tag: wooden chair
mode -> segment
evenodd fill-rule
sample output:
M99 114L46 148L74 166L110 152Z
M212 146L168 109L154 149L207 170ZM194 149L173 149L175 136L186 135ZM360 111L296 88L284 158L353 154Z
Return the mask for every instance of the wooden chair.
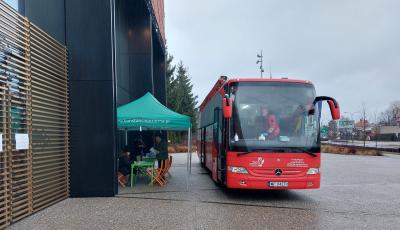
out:
M167 173L171 165L170 160L168 159L166 160L164 160L164 165L165 163L164 167L161 167L161 175L166 181L165 176Z
M122 187L126 187L127 180L125 176L119 172L118 173L118 184Z
M151 168L147 170L147 173L152 176L153 181L154 181L160 185L161 186L165 185L167 181L165 177L169 163L169 160L162 160L161 165L161 167L154 170L154 173Z

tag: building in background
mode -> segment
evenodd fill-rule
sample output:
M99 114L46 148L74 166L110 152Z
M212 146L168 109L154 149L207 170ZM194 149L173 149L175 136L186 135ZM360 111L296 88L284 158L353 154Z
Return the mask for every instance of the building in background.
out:
M373 130L373 124L371 124L366 118L365 120L361 118L358 122L355 123L355 138L359 140L364 140L364 137L366 141L368 141L372 139L370 138L374 135Z
M342 119L338 121L338 129L340 136L341 139L346 140L353 140L354 130L355 123L354 120L344 119Z
M400 127L398 126L378 126L376 131L377 131L379 141L400 141Z
M166 100L165 75L165 51L164 4L163 0L39 0L6 0L7 3L24 15L31 21L68 48L69 66L70 139L70 195L74 197L97 196L114 196L117 192L116 171L119 134L116 128L116 108L143 95L147 92L151 92L159 101L165 104Z
M338 136L338 128L337 121L333 120L332 120L330 121L329 121L328 125L329 129L328 136L329 139L336 139Z

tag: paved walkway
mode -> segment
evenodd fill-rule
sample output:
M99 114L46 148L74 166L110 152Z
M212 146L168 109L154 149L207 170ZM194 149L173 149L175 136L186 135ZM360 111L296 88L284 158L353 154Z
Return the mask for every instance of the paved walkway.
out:
M226 190L216 186L207 173L199 167L197 156L193 156L194 166L190 182L191 186L190 191L186 191L186 176L185 154L174 155L174 163L171 169L172 176L168 185L164 187L142 185L132 188L122 189L117 197L107 198L80 198L68 199L50 207L12 225L9 229L36 229L41 230L52 229L353 229L398 229L400 222L399 210L400 204L400 158L385 156L378 157L364 156L348 156L332 154L322 154L322 188L317 190L269 191Z

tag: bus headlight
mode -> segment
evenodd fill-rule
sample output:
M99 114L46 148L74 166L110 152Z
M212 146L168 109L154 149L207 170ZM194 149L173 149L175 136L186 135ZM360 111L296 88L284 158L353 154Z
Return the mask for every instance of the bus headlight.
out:
M306 174L308 175L312 175L319 174L320 173L320 169L318 168L309 168Z
M242 167L228 166L228 170L232 172L232 173L236 173L247 174L248 172L246 168Z

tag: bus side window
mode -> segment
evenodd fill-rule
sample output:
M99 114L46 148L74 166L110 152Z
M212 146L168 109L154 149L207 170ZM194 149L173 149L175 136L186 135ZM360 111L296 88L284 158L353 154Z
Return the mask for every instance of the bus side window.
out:
M220 134L220 117L219 119L220 114L220 110L219 108L215 108L214 111L214 116L213 133L213 141L218 152L221 150L219 150Z

